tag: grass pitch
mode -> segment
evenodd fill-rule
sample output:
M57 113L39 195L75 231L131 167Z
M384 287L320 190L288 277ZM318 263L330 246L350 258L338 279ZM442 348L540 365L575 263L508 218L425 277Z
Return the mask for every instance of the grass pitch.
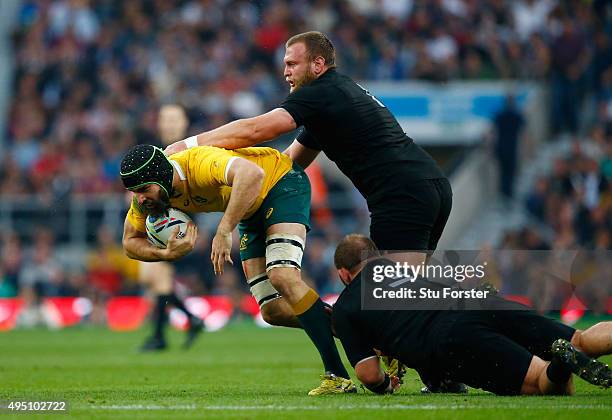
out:
M19 330L0 334L0 401L15 400L41 401L64 400L68 402L68 416L79 418L159 418L170 419L193 418L352 418L403 418L415 416L420 419L437 418L535 418L574 419L580 417L612 419L612 390L601 390L575 377L577 392L575 397L498 397L472 388L467 396L421 395L419 391L421 385L414 373L409 373L400 394L382 397L361 391L355 395L308 397L306 392L317 385L321 368L318 355L302 331L281 328L261 329L245 324L234 324L221 331L204 334L190 351L181 351L182 333L173 331L169 336L170 351L152 354L139 354L136 350L147 332L115 333L104 329L79 327L60 331L36 330ZM21 420L32 413L14 415ZM55 414L46 413L45 419Z

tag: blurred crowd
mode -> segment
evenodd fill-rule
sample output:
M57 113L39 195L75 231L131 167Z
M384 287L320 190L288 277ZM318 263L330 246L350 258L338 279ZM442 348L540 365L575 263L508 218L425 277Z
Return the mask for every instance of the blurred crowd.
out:
M612 138L607 141L603 138L599 143L588 149L579 142L573 143L571 150L566 156L557 157L554 161L552 171L549 175L538 178L533 189L528 196L525 204L530 214L538 221L550 227L549 240L533 238L528 232L520 238L507 238L507 241L519 240L528 249L540 249L544 248L559 249L611 249L612 227L612 145Z
M542 256L542 261L552 256L563 258L569 269L559 275L558 269L541 269L541 261L530 263L511 260L501 278L509 292L528 294L536 306L556 305L559 309L571 294L564 286L573 285L575 294L587 308L598 313L607 313L611 303L607 300L612 294L612 279L609 274L612 270L612 164L612 131L598 124L589 137L574 140L566 151L554 158L549 172L535 179L534 185L525 198L524 205L530 220L524 227L506 232L499 249L536 251L533 255ZM552 260L552 265L559 265L559 261Z
M8 127L6 153L0 164L0 193L91 194L121 190L116 174L122 153L135 142L155 142L154 124L160 103L179 102L189 110L192 133L208 129L235 118L254 115L273 107L289 91L281 73L284 42L291 34L314 29L326 32L337 46L339 67L356 79L383 80L423 79L428 80L517 78L539 80L551 85L551 124L555 130L578 130L579 105L586 94L593 93L603 108L612 95L612 53L605 1L506 0L256 0L139 0L123 1L57 0L24 0L14 38L17 70Z
M124 191L117 175L124 150L137 143L160 143L155 129L159 104L177 102L187 107L191 135L235 119L254 115L274 107L289 92L281 74L285 40L294 33L317 29L328 34L336 46L339 68L356 79L379 80L418 79L439 82L456 79L477 80L506 78L536 80L550 87L550 123L553 134L564 131L576 134L581 127L581 104L588 99L592 112L593 135L601 154L589 155L577 144L571 155L556 162L553 174L539 180L527 203L530 213L556 233L545 238L529 228L508 234L504 247L528 249L577 246L610 248L611 217L610 180L612 168L609 124L612 117L612 34L606 1L534 0L197 0L24 0L13 37L16 69L4 154L0 158L0 194L4 197L38 193L54 204L71 196ZM99 232L97 245L83 266L67 269L56 252L56 239L51 231L42 227L27 247L19 236L10 233L3 238L0 268L0 296L11 296L26 288L32 296L86 294L98 299L114 293L130 293L137 289L129 261L122 259L115 236ZM367 225L367 215L349 210L331 211L323 207L315 210L314 232L309 239L305 257L305 276L323 292L338 290L330 258L339 235ZM180 280L197 292L216 293L230 287L243 288L238 266L227 272L226 278L214 281L208 257L209 233L202 229L198 249L177 266ZM331 190L345 188L326 179Z

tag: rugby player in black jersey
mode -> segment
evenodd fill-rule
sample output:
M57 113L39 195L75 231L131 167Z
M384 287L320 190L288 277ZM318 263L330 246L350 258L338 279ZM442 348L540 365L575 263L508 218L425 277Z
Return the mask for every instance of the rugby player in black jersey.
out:
M408 299L405 303L407 310L362 310L362 288L368 289L368 283L374 280L368 276L372 264L394 264L381 256L363 262L363 254L376 255L378 249L368 237L354 234L344 238L337 247L334 259L341 280L346 287L334 305L332 320L335 331L359 380L369 389L377 393L392 393L398 386L397 380L382 372L375 349L396 358L422 375L438 379L460 382L501 395L517 395L572 394L574 390L571 373L575 373L590 383L604 387L612 386L612 370L606 365L592 358L612 353L612 322L602 322L586 330L581 331L539 315L523 306L494 295L483 303L485 310L453 310L457 302L439 302L435 310L426 310L422 299ZM411 287L426 287L434 289L442 286L423 279L417 279Z
M298 127L304 128L285 153L305 169L322 150L352 182L366 199L371 215L370 235L380 250L402 250L402 254L396 254L392 257L416 265L425 261L427 251L435 250L449 216L452 205L452 192L450 184L434 160L404 132L395 118L383 103L347 76L336 71L335 50L329 39L320 32L312 31L293 36L286 43L284 75L290 87L290 93L280 106L267 113L251 118L237 120L215 129L173 144L166 149L166 155L199 145L210 145L231 149L247 147L271 140Z
M347 76L336 71L334 46L324 34L314 31L295 35L286 42L284 75L290 87L290 93L280 106L267 113L251 118L237 120L215 129L173 144L166 149L166 153L173 153L195 145L212 145L230 149L243 148L264 142L303 126L303 130L285 152L305 169L322 150L353 183L366 199L371 213L370 235L380 250L396 250L417 251L403 255L410 263L419 264L425 259L427 250L435 250L451 210L452 196L450 184L434 160L404 132L395 118L383 103Z

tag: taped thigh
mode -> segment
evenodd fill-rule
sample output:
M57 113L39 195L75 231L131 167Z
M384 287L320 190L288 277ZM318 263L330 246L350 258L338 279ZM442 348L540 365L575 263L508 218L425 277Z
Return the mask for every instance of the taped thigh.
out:
M274 268L283 267L287 267L301 269L302 260L304 249L304 241L300 236L291 234L279 233L268 235L266 242L266 270L268 271Z

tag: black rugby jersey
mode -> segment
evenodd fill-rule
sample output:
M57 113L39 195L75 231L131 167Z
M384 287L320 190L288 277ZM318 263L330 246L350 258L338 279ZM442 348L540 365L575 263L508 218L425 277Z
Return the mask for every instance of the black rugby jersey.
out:
M309 148L323 151L354 184L371 205L383 197L399 182L409 182L418 180L444 178L444 175L432 157L406 135L393 115L381 102L347 76L341 74L330 68L320 77L290 94L280 106L290 113L297 125L305 127L297 139L300 143Z
M447 310L423 310L420 300L416 299L412 302L407 302L407 309L411 307L411 310L362 310L362 300L361 289L365 280L363 274L369 270L364 269L342 292L333 307L332 316L332 323L352 366L355 366L358 362L375 354L373 348L381 350L384 354L400 360L408 366L415 369L426 370L430 368L431 358L440 335L448 323L454 316L455 312ZM425 281L417 279L413 287L418 288L421 284L425 286ZM431 289L438 286L428 283L427 287Z

